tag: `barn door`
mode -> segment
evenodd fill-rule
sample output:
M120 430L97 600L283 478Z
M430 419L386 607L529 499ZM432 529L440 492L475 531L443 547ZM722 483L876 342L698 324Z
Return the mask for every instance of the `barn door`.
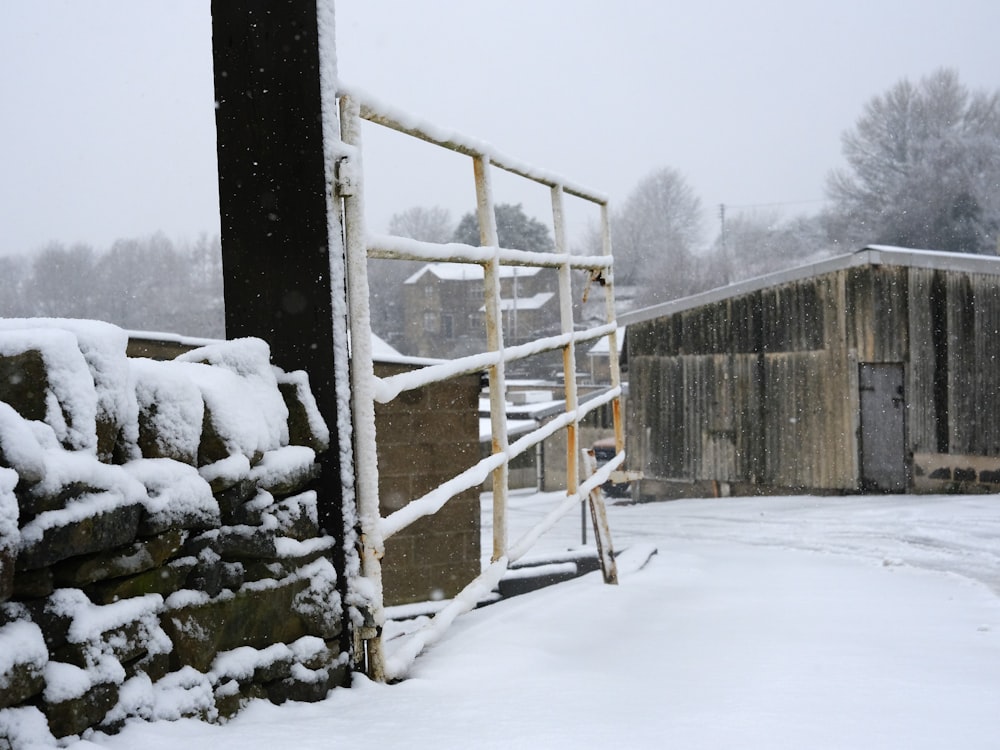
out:
M905 440L905 410L903 364L861 363L859 367L860 415L860 446L861 484L863 489L888 492L904 492L907 486L907 474Z

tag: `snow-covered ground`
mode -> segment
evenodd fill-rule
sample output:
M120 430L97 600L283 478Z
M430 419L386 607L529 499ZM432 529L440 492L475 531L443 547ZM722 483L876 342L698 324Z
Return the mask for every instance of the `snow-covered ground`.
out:
M191 721L130 725L120 735L77 742L74 747L268 750L343 747L422 748L853 748L997 748L1000 738L1000 497L895 497L708 499L608 508L617 548L653 543L659 551L644 569L624 573L619 587L602 585L598 573L480 609L461 618L446 637L417 660L409 680L389 687L358 677L353 690L336 690L324 703L277 706L259 702L222 728ZM553 496L515 495L511 535L551 507ZM541 540L542 550L564 549L579 542L580 516L572 514Z

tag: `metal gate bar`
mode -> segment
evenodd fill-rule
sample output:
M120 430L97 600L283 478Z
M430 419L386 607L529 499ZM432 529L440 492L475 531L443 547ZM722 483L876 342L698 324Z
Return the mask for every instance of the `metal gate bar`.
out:
M355 483L362 548L361 573L370 582L372 625L363 629L364 653L355 655L356 662L366 661L369 675L376 680L400 678L423 647L440 636L456 615L473 607L496 586L509 563L522 556L550 526L598 489L624 461L613 293L612 261L606 197L497 153L486 144L428 126L356 92L342 88L339 98L344 153L338 154L337 193L344 201L351 339L351 403L354 417ZM484 300L488 351L382 379L374 377L366 260L370 257L472 263L484 268ZM489 374L492 451L490 456L383 519L379 508L374 404L388 402L402 392L484 368ZM385 539L421 517L435 513L457 494L481 484L491 474L493 487L493 547L491 564L423 628L414 635L387 660L380 635L384 617L380 564ZM472 157L481 246L425 243L391 236L368 236L365 231L361 123L364 119ZM506 517L509 461L561 429L567 429L567 497L513 545L508 545ZM566 413L510 444L507 436L505 364L554 349L562 349ZM548 267L558 269L561 334L513 346L505 346L502 328L500 266ZM491 184L491 166L550 187L556 253L541 253L501 248L498 241ZM578 476L577 439L579 421L589 411L610 402L615 420L616 456L581 483ZM580 406L575 379L575 344L608 336L611 351L612 387L604 394ZM566 193L598 205L601 210L603 253L598 256L574 256L567 252L563 200ZM585 270L605 286L607 323L576 332L572 312L572 270ZM602 537L611 542L605 519Z

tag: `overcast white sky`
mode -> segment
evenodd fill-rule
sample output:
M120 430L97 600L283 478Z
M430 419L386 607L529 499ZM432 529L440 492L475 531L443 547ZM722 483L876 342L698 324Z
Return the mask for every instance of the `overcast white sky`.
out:
M948 3L905 0L760 0L756 3L568 0L509 0L497 4L463 0L337 0L340 77L411 113L491 142L500 150L604 192L619 203L642 176L658 166L673 166L685 175L706 206L706 242L715 234L717 205L785 204L784 211L810 213L821 207L826 173L840 163L840 134L855 122L865 102L905 76L915 80L941 66L953 67L971 88L1000 89L1000 4L994 0L954 0ZM82 241L104 250L115 238L162 231L180 241L218 230L209 0L1 0L0 22L0 254L35 250L52 240ZM390 137L366 134L371 178L367 195L371 228L380 232L393 212L415 205L443 205L457 218L474 205L468 163L401 150ZM544 194L514 194L498 181L498 200L523 201L531 214L545 212Z

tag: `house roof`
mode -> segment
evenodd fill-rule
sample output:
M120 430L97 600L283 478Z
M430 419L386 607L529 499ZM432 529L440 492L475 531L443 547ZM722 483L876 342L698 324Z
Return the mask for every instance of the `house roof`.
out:
M545 305L548 301L554 297L554 293L550 292L542 292L534 295L515 298L503 298L499 301L502 312L508 312L516 309L522 311L539 309ZM480 311L485 310L485 306L481 306Z
M617 321L622 325L642 322L710 304L775 286L845 269L871 265L902 266L962 272L1000 274L1000 257L915 249L878 245L872 245L853 252L739 282L668 302L628 312L618 316Z
M439 262L427 264L405 280L404 284L414 284L426 274L431 273L440 280L449 281L482 281L484 277L484 271L482 266L476 263ZM535 276L541 271L541 267L525 267L500 265L499 270L499 278L528 277Z

